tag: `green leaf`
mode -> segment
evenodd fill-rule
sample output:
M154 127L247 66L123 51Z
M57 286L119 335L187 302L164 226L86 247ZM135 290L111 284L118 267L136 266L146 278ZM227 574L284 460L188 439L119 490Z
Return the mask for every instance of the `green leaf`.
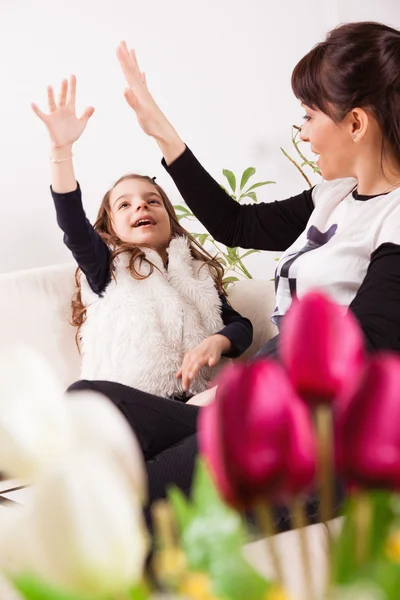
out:
M248 256L255 253L260 253L260 250L249 250L244 254L240 256L240 260L242 260Z
M239 278L234 276L230 276L225 278L224 278L222 282L222 285L225 287L233 283L235 283L240 280L239 279Z
M214 555L212 563L210 565L210 576L212 583L212 588L215 595L230 600L260 600L266 597L268 589L272 586L272 583L267 581L250 566L239 552L228 552L224 554Z
M240 185L240 190L242 190L250 178L256 173L256 169L252 167L249 167L243 172Z
M220 184L220 187L225 191L227 195L231 197L232 199L236 200L236 196L235 195L230 193L224 186Z
M84 600L83 597L61 590L42 581L34 576L30 575L18 575L12 579L12 583L25 600Z
M255 192L249 192L242 195L241 198L249 197L250 198L256 203L258 202L258 200Z
M341 585L354 580L364 571L369 569L383 555L389 529L395 518L390 492L384 491L377 492L366 492L358 494L347 502L343 527L334 548L333 559L334 580ZM362 539L362 546L359 545Z
M229 184L233 192L235 193L236 189L236 179L234 174L230 170L224 169L222 171L223 175L227 178Z
M144 583L140 583L136 585L128 592L128 598L131 600L150 600L150 593L147 587ZM124 596L120 596L121 600L125 597Z
M184 495L180 489L175 487L168 488L167 497L171 504L179 531L182 533L187 527L192 517L192 512L191 507L189 503Z
M200 235L198 239L200 244L203 246L208 239L210 234L204 233Z
M275 184L277 182L273 181L263 181L265 182L260 182L253 185L246 190L246 193L259 187L260 187L271 184Z
M174 205L174 208L176 212L181 212L191 216L194 216L192 212L186 207L182 205Z

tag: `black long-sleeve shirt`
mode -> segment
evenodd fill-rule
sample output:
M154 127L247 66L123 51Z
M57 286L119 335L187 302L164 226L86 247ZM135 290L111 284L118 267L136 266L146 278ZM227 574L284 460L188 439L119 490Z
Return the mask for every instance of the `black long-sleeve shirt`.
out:
M57 221L64 234L64 242L72 253L74 258L85 275L91 288L96 294L101 295L109 282L111 277L109 262L109 249L86 217L82 203L80 186L75 191L61 195L51 190L56 210ZM241 355L251 344L253 336L253 330L251 322L232 308L225 297L221 295L221 314L224 325L223 329L217 333L223 335L229 339L232 345L231 349L225 356L235 358Z
M274 251L284 251L295 242L304 231L315 207L312 190L308 190L286 200L248 205L241 205L232 199L202 166L189 149L187 149L168 167L163 159L164 166L173 179L183 198L193 212L215 239L228 246L236 246ZM400 351L400 245L391 241L382 244L371 253L367 272L349 308L358 320L364 334L366 346L370 351L386 349ZM356 200L368 200L372 197L361 196L354 192L352 197Z

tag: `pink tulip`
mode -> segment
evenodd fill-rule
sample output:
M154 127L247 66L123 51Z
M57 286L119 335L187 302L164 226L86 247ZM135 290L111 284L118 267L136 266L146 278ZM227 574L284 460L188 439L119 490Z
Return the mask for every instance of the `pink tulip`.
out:
M282 367L273 361L261 360L250 364L236 363L226 368L219 377L215 402L203 408L200 418L199 436L200 450L207 459L216 483L223 498L234 507L250 507L256 499L267 495L271 499L276 500L302 490L310 485L314 476L315 446L313 430L308 411L294 391Z
M319 292L310 292L299 301L294 302L292 307L283 321L280 342L280 350L283 364L298 394L312 406L322 403L330 403L356 386L365 362L362 333L355 318L349 313L343 315L343 309Z
M337 424L337 459L339 469L348 483L367 487L396 489L400 491L400 358L389 354L382 354L372 359L365 370L364 375L356 392L338 415Z

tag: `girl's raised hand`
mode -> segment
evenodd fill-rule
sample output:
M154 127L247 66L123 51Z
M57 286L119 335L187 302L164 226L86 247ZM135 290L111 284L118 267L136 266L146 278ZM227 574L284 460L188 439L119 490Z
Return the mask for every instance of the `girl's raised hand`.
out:
M72 145L82 134L86 127L88 121L94 112L94 107L87 107L79 119L76 115L75 108L76 86L76 78L73 74L68 81L63 79L58 98L58 102L56 103L52 86L47 87L49 114L42 112L36 104L32 102L31 106L36 115L41 119L47 128L50 136L52 147L57 149Z
M135 51L128 49L126 42L122 41L117 49L117 56L122 70L128 86L124 91L124 95L127 102L135 112L140 126L146 134L157 138L163 126L169 123L156 103L148 89L145 74L141 72L136 57Z

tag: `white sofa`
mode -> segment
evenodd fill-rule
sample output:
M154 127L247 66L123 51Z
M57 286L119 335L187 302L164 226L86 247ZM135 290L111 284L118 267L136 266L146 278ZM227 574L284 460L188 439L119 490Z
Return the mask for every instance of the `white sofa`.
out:
M65 264L0 275L0 350L20 342L32 346L41 352L53 367L66 387L79 378L80 368L80 356L75 343L75 330L70 324L70 302L75 286L74 275L76 267L74 264ZM243 357L253 355L275 332L275 326L268 320L274 306L273 282L256 280L245 280L237 283L230 288L229 296L232 306L252 321L254 328L254 342Z
M75 330L70 324L70 302L74 289L75 264L66 264L0 275L0 352L5 351L11 346L21 343L34 347L44 355L66 387L79 378L80 368L80 356L75 343ZM233 307L251 320L254 328L254 342L243 357L252 356L276 331L269 319L274 307L274 296L273 283L269 281L247 280L235 284L229 291L229 299ZM286 583L296 599L304 597L302 572L297 531L279 534L276 539L283 562ZM323 581L325 570L325 553L326 537L322 525L307 527L311 556L311 562L319 587ZM266 550L265 542L262 540L246 546L245 552L251 562L267 575L271 575L273 571L271 561ZM6 497L24 503L23 490L8 493ZM0 494L7 488L7 483L3 482Z

